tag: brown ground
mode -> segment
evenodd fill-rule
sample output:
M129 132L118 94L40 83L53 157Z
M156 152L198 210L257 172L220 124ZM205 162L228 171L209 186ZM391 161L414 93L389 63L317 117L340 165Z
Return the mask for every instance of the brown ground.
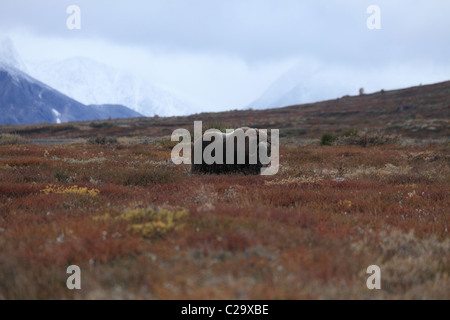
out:
M17 132L27 139L80 139L72 143L43 141L39 144L10 140L10 144L0 145L0 299L122 298L169 299L295 299L309 298L394 299L450 299L450 241L449 234L450 180L448 132L449 91L448 83L429 88L425 86L409 92L385 93L347 98L305 106L266 111L247 111L168 118L153 118L50 125L0 127L1 132ZM282 133L280 171L273 177L234 175L192 175L186 166L174 166L170 160L171 142L165 138L175 127L192 126L194 119L234 128L244 125L279 128ZM374 146L348 145L320 146L318 140L323 131L340 132L351 127L402 135L397 141ZM72 264L80 266L82 274L82 290L71 291L66 288L66 267ZM368 290L366 268L373 263L381 267L381 290ZM98 134L119 138L117 144L105 145L87 143L85 139ZM401 100L414 108L398 109ZM382 102L382 95L392 97ZM374 110L386 110L376 115ZM360 110L353 115L351 108Z

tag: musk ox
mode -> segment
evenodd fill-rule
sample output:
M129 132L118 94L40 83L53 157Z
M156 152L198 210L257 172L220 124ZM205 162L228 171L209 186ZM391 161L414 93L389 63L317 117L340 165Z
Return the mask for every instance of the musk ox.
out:
M208 130L199 138L191 144L191 173L213 173L217 174L230 173L259 174L262 167L267 165L270 161L271 147L270 134L265 130L243 127L235 130L229 133L224 133L217 130Z

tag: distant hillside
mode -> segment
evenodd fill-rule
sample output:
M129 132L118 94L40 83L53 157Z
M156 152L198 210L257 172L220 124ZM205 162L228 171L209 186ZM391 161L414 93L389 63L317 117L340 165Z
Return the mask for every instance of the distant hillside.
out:
M415 86L421 83L432 84L428 79L436 79L435 83L448 80L450 79L450 74L443 71L431 71L434 69L419 64L415 66L414 72L403 70L403 72L398 70L394 71L383 69L379 70L375 69L362 70L349 67L345 68L337 65L326 67L316 61L303 60L287 70L274 81L268 87L264 92L246 107L256 110L260 110L272 108L278 108L292 105L307 104L322 101L336 99L348 94L357 94L362 87L367 93L377 92L382 89L391 90L398 88Z
M308 104L289 106L281 108L262 110L243 110L215 113L207 113L195 114L190 116L138 118L108 121L108 126L90 126L86 123L73 123L65 128L49 126L8 126L0 127L0 132L15 132L32 138L45 137L66 137L69 131L71 137L87 137L98 134L105 134L119 136L166 136L171 134L174 129L179 128L192 129L194 120L202 120L204 124L229 128L245 126L280 129L280 136L285 137L319 138L323 132L341 132L350 128L355 128L359 130L382 130L388 133L400 134L406 137L417 138L450 138L450 81L430 85L418 86L400 90L382 91L376 93L358 96L347 96L337 99Z

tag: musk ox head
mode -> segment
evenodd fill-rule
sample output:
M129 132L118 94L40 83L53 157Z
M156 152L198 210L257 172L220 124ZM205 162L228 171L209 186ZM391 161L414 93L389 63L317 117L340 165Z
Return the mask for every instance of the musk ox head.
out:
M255 129L247 127L243 127L237 129L230 133L224 133L217 131L208 130L199 138L191 144L191 173L213 173L217 174L230 173L259 174L262 167L268 164L268 160L264 158L264 154L268 158L271 153L271 146L270 135L264 130ZM196 151L198 156L196 164ZM211 157L205 156L205 154L213 156Z

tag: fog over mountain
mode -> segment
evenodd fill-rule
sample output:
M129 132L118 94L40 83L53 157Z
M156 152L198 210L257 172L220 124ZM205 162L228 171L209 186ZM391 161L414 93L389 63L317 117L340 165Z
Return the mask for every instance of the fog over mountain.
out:
M276 0L222 1L210 0L188 1L131 0L127 1L79 0L75 4L79 9L79 29L70 29L66 23L72 18L67 11L69 4L50 0L23 0L19 1L2 1L0 5L0 36L7 35L12 39L23 62L18 61L16 67L84 104L122 104L146 115L180 115L205 111L214 112L233 109L281 107L285 105L311 102L357 94L360 88L372 92L440 82L450 79L449 1L425 1L421 2L380 0L375 3L368 0L320 0L314 1ZM369 27L374 15L378 19L376 28Z
M319 0L315 1L275 0L224 1L208 0L189 1L131 0L127 1L79 0L75 3L46 0L22 0L18 1L2 1L0 5L0 32L11 37L32 75L85 104L96 103L119 103L145 114L179 114L258 107L267 107L321 100L338 96L357 94L361 86L367 93L443 81L450 79L449 1L434 1L380 0L375 3L368 0ZM69 29L66 24L70 15L65 11L72 3L80 8L80 29ZM378 8L379 29L368 28L373 12L367 10L374 5ZM292 69L300 70L294 80L284 85L284 75ZM61 71L72 75L62 77ZM96 70L93 75L88 68Z
M339 81L330 71L320 67L318 64L310 64L302 63L290 69L275 81L272 84L263 94L249 105L248 108L259 109L275 108L298 104L314 102L336 98L350 93L355 94L358 84L350 79L345 82Z
M187 114L195 108L192 104L179 98L174 94L160 88L139 77L121 71L115 68L88 58L76 57L57 61L46 61L30 63L29 67L31 75L55 88L65 94L85 104L119 104L124 105L146 116L160 115L160 116L183 115Z
M26 67L16 49L14 45L12 40L8 37L3 37L5 38L0 38L0 63L7 65L22 71L26 72Z
M14 47L10 39L6 39L0 42L0 124L14 124L51 123L60 123L72 121L98 120L102 119L115 118L138 117L142 115L122 105L85 105L67 96L48 85L32 77L25 72L26 68Z
M358 95L361 88L364 93L372 93L382 90L390 90L423 84L431 84L448 80L450 76L450 68L442 68L432 63L419 63L413 68L407 65L393 64L383 68L369 68L361 69L352 67L334 66L326 67L314 60L302 62L291 68L274 81L259 97L249 104L246 108L261 109L276 108L339 98L348 95Z

